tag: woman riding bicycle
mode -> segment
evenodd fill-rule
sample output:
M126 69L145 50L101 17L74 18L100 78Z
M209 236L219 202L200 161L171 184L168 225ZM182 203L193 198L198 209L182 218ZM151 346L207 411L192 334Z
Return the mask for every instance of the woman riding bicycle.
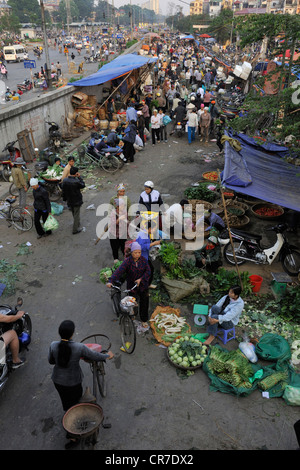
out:
M136 294L139 296L139 311L143 327L147 327L149 304L149 287L151 274L151 270L148 262L141 254L141 247L137 242L133 242L131 246L131 253L117 269L109 279L107 285L110 289L115 282L120 281L124 274L126 275L127 285L127 289L132 289L136 283L137 285Z

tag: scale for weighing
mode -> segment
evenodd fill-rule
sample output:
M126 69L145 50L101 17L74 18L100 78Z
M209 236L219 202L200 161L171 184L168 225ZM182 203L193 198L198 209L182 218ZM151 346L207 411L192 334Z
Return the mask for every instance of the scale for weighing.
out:
M276 298L284 296L286 292L287 284L292 282L292 280L288 274L283 272L281 273L275 273L271 272L273 279L271 282L271 288L272 292Z
M193 308L194 320L195 325L198 326L202 326L206 323L206 319L208 314L209 309L208 305L195 304Z

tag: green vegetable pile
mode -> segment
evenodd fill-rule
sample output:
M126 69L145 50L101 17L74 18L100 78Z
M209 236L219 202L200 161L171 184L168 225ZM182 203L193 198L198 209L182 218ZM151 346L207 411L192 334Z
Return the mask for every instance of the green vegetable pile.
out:
M242 353L240 350L228 351L224 351L213 345L210 352L209 359L207 363L207 367L210 372L226 382L231 384L235 387L240 388L251 388L253 383L249 380L254 374L253 369L247 358Z
M216 200L218 196L218 192L208 189L208 185L213 184L210 182L207 183L199 183L199 186L195 187L187 188L184 192L185 198L186 196L188 200L193 199L204 200L208 202L212 202Z
M191 279L199 274L199 269L195 266L195 262L192 260L185 260L181 261L181 249L172 242L162 242L161 245L158 256L160 259L163 265L167 270L166 276L171 279Z
M108 267L101 269L99 276L99 279L101 283L106 284L113 273L122 263L122 261L119 261L112 266L114 267Z
M169 346L168 351L169 356L172 362L184 368L201 366L204 361L207 354L207 347L199 340L195 338L187 336L185 336L175 340L173 344Z

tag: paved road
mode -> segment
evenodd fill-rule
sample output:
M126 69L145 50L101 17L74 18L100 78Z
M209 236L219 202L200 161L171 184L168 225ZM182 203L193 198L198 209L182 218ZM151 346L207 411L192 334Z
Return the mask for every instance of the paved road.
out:
M17 89L17 84L22 82L25 79L31 79L30 69L24 68L23 62L18 63L7 63L8 79L1 80L4 84L3 88L9 87L12 91ZM58 49L51 47L49 50L50 63L56 64L58 60L62 66L62 75L69 79L72 75L69 71L67 58L63 53L59 53ZM30 48L29 50L29 60L36 60L36 69L32 69L33 73L40 71L42 65L44 68L45 60L45 52L39 61ZM86 76L96 72L98 69L98 62L94 63L84 63L84 71L82 75ZM35 94L40 93L40 89L33 89L26 92L20 97L22 102L31 98ZM84 59L85 54L84 49L79 56L75 49L70 49L70 57L73 50L74 51L75 57L74 61L77 67ZM8 108L11 106L17 106L18 102L13 101L7 102L2 99L0 101L0 110ZM68 58L71 62L71 57Z
M100 219L93 210L86 209L91 204L107 203L115 193L116 184L122 182L127 185L127 193L133 202L137 201L145 180L153 180L157 189L161 191L165 203L171 204L182 199L184 190L192 183L200 179L203 172L223 167L223 159L212 155L212 163L206 163L204 155L217 149L214 143L187 145L186 135L181 139L171 139L166 143L157 144L154 152L150 143L146 150L136 155L135 162L111 177L100 171L88 172L85 177L87 185L97 185L83 192L82 224L87 230L75 236L71 235L72 215L67 209L58 217L59 229L46 239L37 240L35 230L20 234L0 221L1 257L12 262L24 263L18 272L19 281L17 293L24 297L24 309L31 314L33 325L33 335L26 365L12 374L0 398L0 450L59 450L64 448L65 436L61 422L63 413L58 395L51 381L52 367L46 362L50 341L58 339L57 329L62 319L72 318L76 325L75 341L93 333L103 333L110 337L115 358L107 363L108 396L100 401L107 422L111 424L111 429L101 429L96 449L101 451L100 460L108 449L118 455L118 451L127 450L180 451L187 455L191 449L208 450L292 450L298 448L292 424L299 418L294 407L288 407L281 398L265 399L258 390L247 397L237 397L210 390L208 377L201 369L189 378L183 379L168 361L165 349L159 347L150 332L144 336L138 335L136 351L130 356L120 351L120 339L118 323L112 312L109 296L104 285L99 283L98 275L101 268L112 264L113 259L108 239L95 245L96 227ZM193 324L192 305L177 305L196 333L200 331ZM20 245L29 241L32 245L28 255L17 255ZM92 384L88 366L84 364L84 386ZM245 264L244 268L251 274L257 274L257 266ZM14 304L16 295L5 299L5 303ZM237 349L238 343L234 339L228 346ZM270 274L266 267L263 279L270 279ZM282 269L276 262L271 270ZM199 454L198 463L203 463L203 454ZM28 203L33 204L29 193ZM201 148L204 153L194 153Z

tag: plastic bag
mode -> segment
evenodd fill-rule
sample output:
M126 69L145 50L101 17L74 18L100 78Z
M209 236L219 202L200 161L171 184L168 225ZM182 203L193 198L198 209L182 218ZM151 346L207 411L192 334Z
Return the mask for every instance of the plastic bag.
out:
M300 406L300 388L289 385L288 384L285 388L283 396L283 398L288 405L296 406Z
M63 211L64 208L63 205L58 204L54 202L51 202L51 214L54 215L60 215Z
M249 340L248 336L244 334L243 339L244 341L240 343L239 344L239 348L241 351L246 357L250 362L255 363L258 361L257 355L255 353L255 347Z
M47 231L51 230L52 231L58 229L59 225L58 221L50 214L47 219L43 226L44 230Z
M163 118L163 125L165 126L173 120L167 115L166 114Z

